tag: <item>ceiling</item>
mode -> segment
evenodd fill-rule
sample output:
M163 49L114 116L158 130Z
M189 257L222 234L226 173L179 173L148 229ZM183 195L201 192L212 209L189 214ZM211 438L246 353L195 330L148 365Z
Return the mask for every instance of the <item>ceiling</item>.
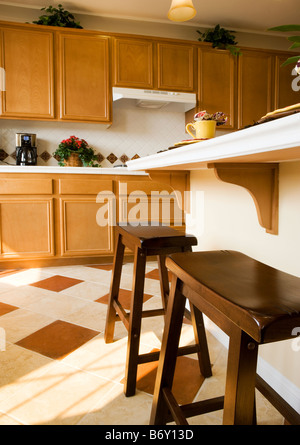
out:
M185 25L203 27L212 27L219 23L222 26L229 29L254 32L264 32L270 27L286 24L294 24L297 20L297 14L299 10L299 0L216 0L212 1L202 0L193 0L197 13L194 19L184 23ZM64 8L74 13L89 14L105 17L152 21L171 23L167 18L167 14L172 0L76 0L67 1L61 0L57 1L45 0L22 0L0 1L0 5L13 5L23 7L29 7L39 9L44 6L62 4Z

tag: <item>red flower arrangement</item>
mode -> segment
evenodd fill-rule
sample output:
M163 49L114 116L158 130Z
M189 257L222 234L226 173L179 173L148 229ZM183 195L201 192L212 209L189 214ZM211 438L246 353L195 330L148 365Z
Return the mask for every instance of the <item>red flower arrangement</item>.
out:
M57 149L53 154L55 156L59 158L58 162L60 166L65 166L64 160L68 159L72 153L77 153L82 162L84 166L88 166L99 167L100 165L94 163L97 159L93 148L89 147L88 143L83 139L81 139L73 135L66 139L62 140Z

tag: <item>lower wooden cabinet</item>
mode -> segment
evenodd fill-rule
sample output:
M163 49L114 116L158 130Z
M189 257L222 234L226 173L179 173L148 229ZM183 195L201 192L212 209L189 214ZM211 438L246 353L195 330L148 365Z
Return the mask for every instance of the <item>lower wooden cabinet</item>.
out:
M53 199L50 197L14 198L7 200L1 198L0 207L1 233L1 250L0 257L4 259L24 257L28 258L39 257L54 257L54 237L53 214Z
M23 267L40 267L69 264L92 264L111 261L114 253L115 224L119 221L137 225L148 221L163 222L184 231L185 230L183 206L179 206L173 190L189 182L185 180L181 181L181 177L186 178L188 172L181 172L172 183L168 175L161 178L161 182L144 175L117 175L28 173L0 173L0 268Z

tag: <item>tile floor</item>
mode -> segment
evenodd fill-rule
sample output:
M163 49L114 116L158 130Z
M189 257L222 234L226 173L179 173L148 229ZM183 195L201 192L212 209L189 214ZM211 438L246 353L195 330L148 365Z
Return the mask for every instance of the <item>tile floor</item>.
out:
M115 340L112 344L105 344L103 335L111 273L111 265L81 266L53 267L37 269L0 271L0 349L0 370L0 425L147 425L149 421L156 368L156 363L140 365L138 373L138 391L134 397L126 398L123 394L123 384L127 339L125 329L121 323L116 323ZM226 350L212 335L208 334L210 353L213 366L213 377L204 381L199 374L197 362L193 356L178 358L174 388L179 403L186 403L223 394L225 377ZM162 317L143 319L140 351L146 352L159 348L163 325ZM160 293L156 262L148 262L147 267L144 308L161 308ZM283 424L283 418L259 393L257 399L259 424ZM128 307L132 278L132 264L124 264L121 284L123 304ZM222 423L222 410L190 419L190 424L218 425ZM192 328L187 322L182 329L181 345L193 342Z

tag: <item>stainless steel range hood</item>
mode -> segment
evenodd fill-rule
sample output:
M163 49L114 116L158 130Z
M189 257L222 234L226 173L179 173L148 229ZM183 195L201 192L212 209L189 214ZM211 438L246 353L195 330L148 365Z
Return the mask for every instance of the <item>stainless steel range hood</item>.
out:
M175 92L152 90L121 88L113 88L113 99L114 103L122 102L126 101L127 106L133 105L140 108L157 109L168 111L186 112L192 109L196 106L196 94L188 93Z

